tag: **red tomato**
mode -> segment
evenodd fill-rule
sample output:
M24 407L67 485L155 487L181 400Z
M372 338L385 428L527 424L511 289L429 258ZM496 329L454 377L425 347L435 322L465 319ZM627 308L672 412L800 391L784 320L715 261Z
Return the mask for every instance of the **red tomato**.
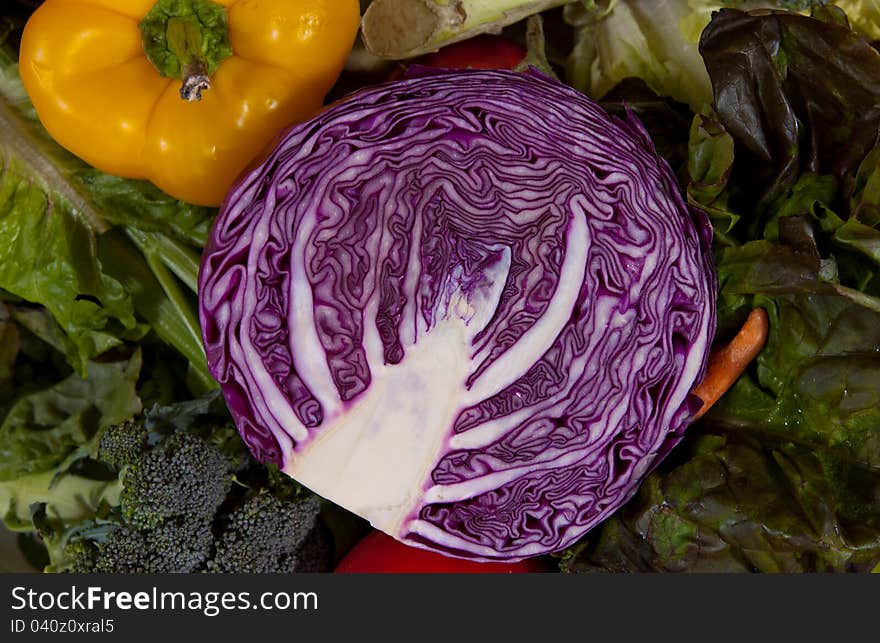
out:
M527 55L526 50L517 43L501 36L485 34L470 39L449 45L434 53L428 54L419 58L413 62L434 67L461 69L471 68L476 69L511 69L517 66Z
M335 573L524 573L548 571L546 566L541 559L528 559L515 563L482 563L453 558L406 545L380 531L372 531L349 551L336 567Z

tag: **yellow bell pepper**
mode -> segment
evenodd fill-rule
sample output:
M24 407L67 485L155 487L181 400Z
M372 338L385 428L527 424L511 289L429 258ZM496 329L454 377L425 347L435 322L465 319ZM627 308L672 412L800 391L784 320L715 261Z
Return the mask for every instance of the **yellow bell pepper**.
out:
M57 142L98 169L121 177L147 179L174 197L199 205L218 205L237 175L289 124L306 119L316 113L340 73L353 44L360 18L358 0L46 0L28 21L22 39L19 65L24 86L42 123Z

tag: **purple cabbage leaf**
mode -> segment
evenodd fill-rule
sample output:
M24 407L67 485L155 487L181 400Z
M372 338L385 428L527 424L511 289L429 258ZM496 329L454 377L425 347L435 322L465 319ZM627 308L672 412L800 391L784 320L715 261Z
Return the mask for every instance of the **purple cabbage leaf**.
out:
M710 253L711 229L704 214L685 205L674 176L636 117L612 118L582 94L540 74L497 71L434 72L363 90L286 132L271 153L238 181L222 207L203 257L199 286L201 322L209 368L220 383L243 439L258 459L272 463L317 493L368 519L374 526L412 545L474 560L512 560L557 551L575 542L633 496L642 480L677 443L701 403L690 391L702 377L715 326L716 279Z

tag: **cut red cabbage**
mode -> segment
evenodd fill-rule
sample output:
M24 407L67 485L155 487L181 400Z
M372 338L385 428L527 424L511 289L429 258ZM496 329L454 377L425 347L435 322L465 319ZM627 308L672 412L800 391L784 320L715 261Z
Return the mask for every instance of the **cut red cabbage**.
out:
M369 520L375 527L416 546L476 560L513 560L566 548L629 499L643 478L677 443L700 403L690 390L701 379L714 329L715 275L710 255L711 229L704 215L685 206L673 175L636 118L613 119L584 95L535 72L461 71L434 73L367 89L286 132L275 149L231 190L213 228L200 275L200 312L209 367L220 383L241 434L257 458L274 463L310 489Z

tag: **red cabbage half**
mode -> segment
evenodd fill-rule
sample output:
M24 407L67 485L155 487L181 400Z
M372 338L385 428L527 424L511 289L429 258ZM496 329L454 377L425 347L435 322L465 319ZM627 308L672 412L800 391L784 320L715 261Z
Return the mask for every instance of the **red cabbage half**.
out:
M472 71L436 73L367 89L286 132L275 149L230 192L213 229L200 274L201 321L210 369L219 381L244 440L259 459L272 462L317 493L368 519L373 525L410 544L476 560L511 560L554 551L571 544L630 498L645 475L676 444L700 403L690 392L702 376L714 328L715 277L709 253L711 229L703 214L687 209L672 173L635 117L614 120L582 94L537 73Z

